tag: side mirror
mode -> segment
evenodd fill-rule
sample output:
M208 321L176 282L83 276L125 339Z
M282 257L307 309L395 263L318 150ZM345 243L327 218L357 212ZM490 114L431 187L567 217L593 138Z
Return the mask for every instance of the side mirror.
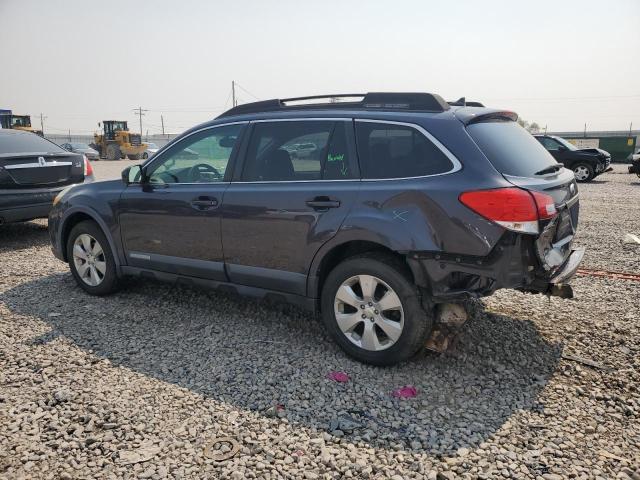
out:
M134 165L124 169L121 174L123 183L126 185L142 183L142 169L141 165Z

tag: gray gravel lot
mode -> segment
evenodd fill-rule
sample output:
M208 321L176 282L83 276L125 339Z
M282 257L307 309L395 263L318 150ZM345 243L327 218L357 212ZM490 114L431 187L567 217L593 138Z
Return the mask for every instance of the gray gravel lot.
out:
M579 276L573 280L576 299L566 300L502 291L478 304L453 350L443 355L423 353L409 363L391 368L370 367L350 360L328 338L317 319L292 307L262 305L249 300L214 292L133 280L119 294L104 298L89 297L76 287L66 265L51 256L45 220L0 227L0 478L308 478L413 478L417 479L488 478L640 478L640 282ZM581 222L578 242L588 248L583 267L639 272L640 248L621 245L625 232L640 234L640 180L617 170L581 187ZM232 436L241 448L230 460L213 460L212 440ZM94 162L97 178L117 178L122 168L135 162ZM417 398L402 400L391 397L390 392L406 384L417 387ZM346 371L351 379L342 385L326 378L331 370ZM596 362L592 367L562 356L572 355Z

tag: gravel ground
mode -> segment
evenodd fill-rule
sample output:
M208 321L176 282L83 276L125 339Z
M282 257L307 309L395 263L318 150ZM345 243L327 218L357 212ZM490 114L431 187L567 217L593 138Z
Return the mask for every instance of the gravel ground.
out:
M45 221L1 227L0 235L0 478L267 478L404 478L427 479L478 478L640 478L640 337L638 333L640 282L579 277L573 281L576 299L566 300L502 291L479 304L452 351L442 355L423 353L407 364L383 369L352 362L329 340L316 318L290 307L273 307L218 293L134 280L119 294L105 298L89 297L76 287L67 267L50 254ZM582 188L581 227L578 242L589 249L583 267L638 272L640 249L620 245L624 232L640 233L640 181L617 170ZM95 163L98 177L118 176L123 162ZM220 437L232 437L240 449L231 459L219 461L214 456L228 451L233 444L212 444ZM390 392L405 385L416 386L417 397L403 400L391 397ZM333 370L345 371L351 379L338 384L326 377ZM564 358L568 355L594 362L590 365Z

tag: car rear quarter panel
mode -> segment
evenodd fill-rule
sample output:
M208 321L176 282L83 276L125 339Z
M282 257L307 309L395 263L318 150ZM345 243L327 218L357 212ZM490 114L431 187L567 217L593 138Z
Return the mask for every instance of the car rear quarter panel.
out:
M310 272L310 279L317 275L323 258L335 248L348 242L365 240L376 243L403 254L411 252L438 252L468 256L485 257L491 252L505 232L503 228L483 218L459 202L459 195L466 191L514 186L498 173L466 132L462 123L454 119L414 119L401 121L419 124L438 139L460 161L462 168L456 172L408 179L364 180L354 206L345 220L338 234L322 247L314 259ZM317 296L315 282L309 281L308 296Z

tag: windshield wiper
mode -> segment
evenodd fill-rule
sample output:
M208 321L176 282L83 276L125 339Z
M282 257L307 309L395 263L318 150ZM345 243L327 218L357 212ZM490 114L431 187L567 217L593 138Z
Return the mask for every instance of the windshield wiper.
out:
M541 170L535 173L535 175L542 175L552 173L554 173L560 170L563 166L562 164L558 163L554 164Z

